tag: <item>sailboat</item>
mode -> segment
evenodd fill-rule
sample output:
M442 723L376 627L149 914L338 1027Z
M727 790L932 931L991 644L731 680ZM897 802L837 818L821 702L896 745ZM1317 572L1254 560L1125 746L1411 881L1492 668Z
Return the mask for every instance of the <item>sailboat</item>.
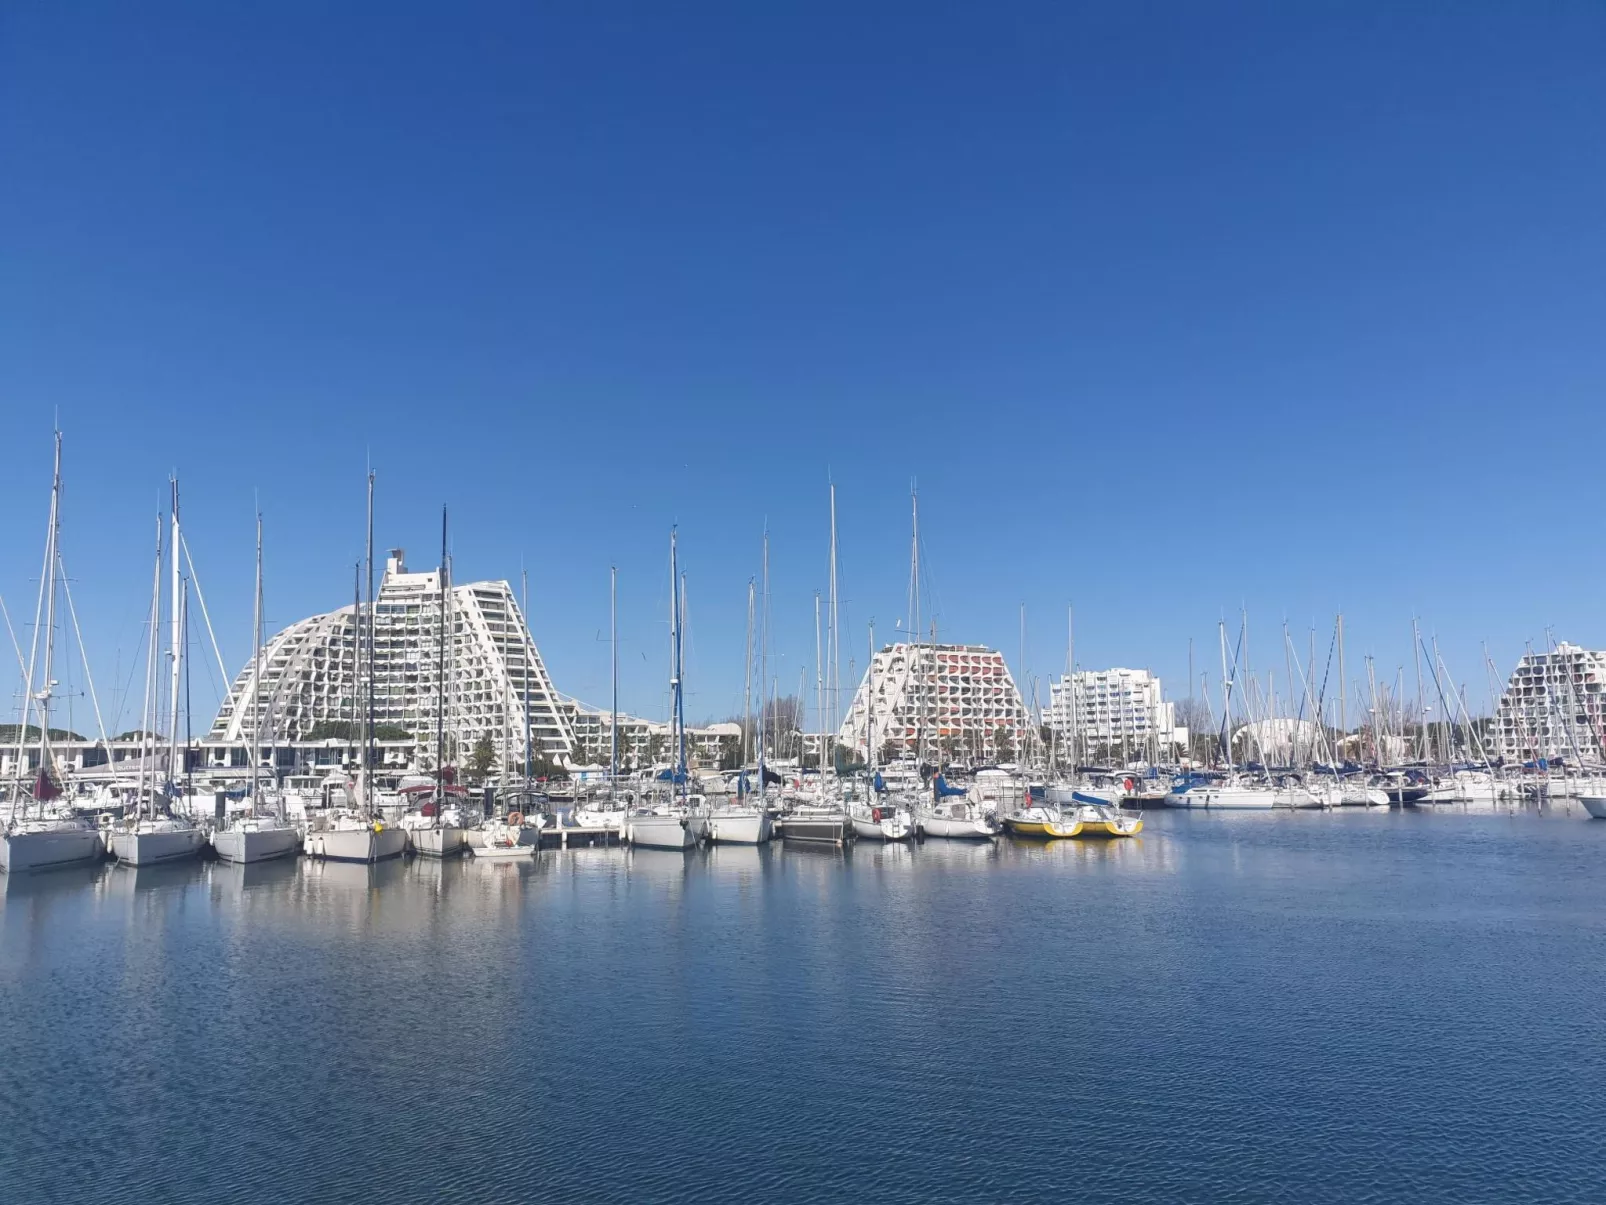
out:
M954 839L989 840L999 835L1000 827L995 810L969 798L969 793L964 788L949 786L943 773L933 776L930 798L917 809L916 820L922 836Z
M908 804L887 792L884 780L877 766L874 725L874 704L866 706L866 772L869 776L870 789L869 798L855 800L848 806L856 838L897 842L914 838L916 827L913 810ZM872 620L869 629L869 652L867 678L867 700L875 699L875 651L874 624Z
M0 832L0 871L15 873L67 867L97 861L105 850L99 830L64 806L55 773L50 742L50 701L53 684L55 611L59 564L59 528L61 485L61 433L55 433L53 478L44 567L17 738L7 818ZM37 771L30 790L22 782L29 720L37 713L39 736ZM43 674L36 689L34 671L40 638L44 640Z
M221 817L211 836L213 849L221 861L248 864L294 855L301 845L301 833L286 820L282 792L276 794L277 808L267 811L260 787L261 680L263 645L262 521L259 512L256 524L256 570L255 574L253 702L250 801L247 811L232 818Z
M939 770L931 775L929 786L915 796L914 822L918 836L968 840L992 840L1000 831L995 808L970 798L967 789L948 785L944 774ZM911 490L911 512L912 528L910 589L911 639L910 644L911 674L922 704L916 720L916 766L924 784L927 692L926 675L930 657L923 645L920 618L920 545L917 492Z
M449 678L448 651L454 643L448 558L447 513L443 506L441 560L438 575L439 594L436 708L436 769L433 783L429 785L430 799L403 816L400 823L406 831L410 847L415 854L439 859L462 853L466 845L463 813L464 794L455 787L453 771L446 765L445 714ZM409 789L404 785L402 791L405 797Z
M773 834L773 819L766 805L765 794L765 772L766 709L761 705L757 731L757 793L747 783L745 772L740 776L736 802L714 805L707 811L708 836L711 843L757 845L769 842ZM748 594L748 616L743 741L753 732L751 708L755 603L754 583L750 580ZM760 682L767 680L768 612L768 539L766 530L764 538L763 570L764 574L763 603L760 621ZM745 750L740 764L746 765Z
M304 850L311 857L333 861L372 863L401 856L406 849L406 834L401 828L388 826L379 818L374 801L374 676L373 672L374 638L373 523L374 474L371 470L368 477L366 564L367 570L367 605L354 604L354 634L364 667L360 679L364 695L362 764L354 782L347 788L348 806L312 818L304 838Z
M703 834L706 817L693 805L693 798L687 794L688 774L683 696L682 667L683 582L678 567L677 533L672 528L671 535L671 723L671 740L673 744L673 765L660 776L667 789L667 797L656 804L646 804L633 810L624 819L624 839L635 846L666 849L694 848Z
M827 714L825 701L829 693L834 703L837 693L837 542L835 489L832 483L830 490L829 600L828 605L827 647L823 655L820 645L820 600L816 593L816 686L819 733L817 792L812 801L806 797L792 806L783 818L781 831L785 840L843 846L856 837L855 826L841 798L841 783L836 774L833 744L834 726Z
M178 488L176 480L171 482L171 535L167 551L171 574L170 616L171 620L169 738L166 781L159 793L168 805L159 808L155 783L148 794L142 787L136 815L125 818L109 831L110 851L120 864L143 866L194 858L206 843L206 833L190 818L173 815L170 804L177 792L177 778L187 747L181 748L178 731L185 659L185 595L180 566ZM161 580L163 565L159 522L147 666L147 698L144 737L150 755L142 759L142 777L155 761L156 679L157 633L162 613Z

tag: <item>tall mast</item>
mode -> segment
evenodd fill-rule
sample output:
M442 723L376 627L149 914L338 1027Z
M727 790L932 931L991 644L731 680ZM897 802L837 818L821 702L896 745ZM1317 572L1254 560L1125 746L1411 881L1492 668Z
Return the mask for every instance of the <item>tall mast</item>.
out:
M159 678L157 667L161 620L161 579L163 564L163 516L158 512L155 519L156 543L150 616L147 640L145 695L142 711L140 794L136 811L142 813L146 805L147 787L150 792L152 814L154 814L154 797L156 782L154 760L157 747L155 728L160 708L157 696Z
M925 725L924 668L921 656L921 643L919 561L918 499L917 488L911 487L912 536L911 545L910 605L912 621L912 634L909 647L911 665L907 672L914 677L916 704L916 753L917 769L925 764Z
M176 476L170 479L170 535L168 553L170 580L169 609L170 628L169 741L168 778L170 787L175 780L179 746L179 724L182 663L182 619L180 597L181 560L180 551L179 493Z
M1232 691L1234 680L1229 672L1225 636L1224 619L1218 622L1218 641L1220 649L1222 676L1223 712L1220 740L1225 758L1225 768L1231 771L1233 764L1231 721Z
M61 435L59 431L55 435L52 493L47 541L45 585L45 625L44 630L45 652L42 677L37 698L40 730L39 772L41 780L47 779L53 765L50 744L50 705L54 682L53 678L56 590L58 578L61 477ZM36 795L45 795L53 791L53 784L45 783L43 791L36 791Z
M260 510L256 517L256 544L253 634L253 692L251 796L253 813L261 802L259 783L261 700L263 585L262 580L262 520Z
M748 759L753 720L752 709L752 692L754 652L753 648L755 621L755 581L750 577L747 601L747 626L745 660L743 715L738 784L744 782L743 775Z
M824 700L824 667L821 643L821 594L816 590L814 597L816 649L816 722L819 728L817 750L817 767L822 798L825 790L825 738L826 722ZM761 686L767 680L766 676L761 678Z
M610 774L609 795L610 801L616 799L616 785L618 770L618 660L617 637L616 586L617 568L610 566L610 640L611 662L611 711L610 734Z
M527 787L533 776L532 721L530 706L530 680L533 668L533 637L530 633L528 602L528 571L521 568L521 607L525 628L522 636L525 646L522 653L523 667L522 688L524 723L524 778Z
M350 727L347 738L355 743L360 737L362 722L361 697L363 678L362 651L363 634L362 619L363 614L361 585L362 565L360 560L354 563L353 586L353 625Z
M1026 723L1026 731L1022 733L1022 746L1029 742L1029 735L1032 730L1030 711L1026 703L1026 689L1029 679L1026 667L1026 606L1023 601L1020 606L1020 659L1019 663L1021 679L1018 687L1022 700ZM1026 750L1023 748L1016 751L1018 760L1026 761Z
M678 767L682 801L686 800L689 793L689 768L687 730L684 707L684 663L683 654L687 585L687 574L681 570L678 599L680 634L677 643L677 675L680 681L679 698L680 702L678 722L679 733L678 746Z
M825 721L823 739L825 746L832 747L838 726L837 719L839 703L839 650L837 555L836 495L834 481L830 486L830 555L828 586L829 595L827 644L829 661L829 675L826 694L829 701L829 713ZM829 748L826 758L835 776L834 748Z
M670 615L672 664L671 669L671 740L674 746L675 763L672 780L681 774L683 759L681 656L680 608L680 579L678 562L677 529L671 528L671 572Z
M874 740L875 663L876 648L875 641L875 625L872 617L869 624L866 701L866 763L873 781L878 760Z
M446 748L445 743L445 710L447 667L447 648L449 636L448 609L449 587L448 583L447 548L448 542L447 509L443 504L442 515L441 559L438 574L439 600L438 628L436 713L436 823L439 823L440 810L445 801Z
M1343 613L1339 611L1337 619L1337 649L1339 664L1340 709L1339 714L1340 748L1347 739L1347 682L1345 666L1344 635ZM1343 760L1342 755L1339 760Z
M761 569L761 585L759 603L759 617L760 707L760 723L758 747L758 792L761 803L765 795L765 743L768 736L769 722L774 716L773 703L766 704L764 697L764 684L768 679L768 637L769 593L768 566L768 533L766 524L763 534Z
M1422 684L1419 629L1417 618L1413 616L1412 624L1413 636L1413 656L1415 671L1416 693L1416 707L1417 741L1423 757L1431 760L1427 743L1425 739L1425 712Z
M367 514L365 559L367 576L366 622L360 616L359 627L362 634L365 680L363 732L363 810L371 818L373 814L373 786L374 676L374 582L373 549L375 472L370 468L367 481Z
M185 794L190 795L192 782L188 756L192 741L192 714L190 704L190 671L187 658L181 658L183 669L184 713L184 724L183 757L180 763L183 773ZM187 601L188 579L183 579L180 586L179 607L183 640L187 645L189 616Z
M1067 669L1066 680L1069 697L1070 728L1068 742L1071 778L1076 778L1078 763L1079 722L1074 651L1074 608L1068 605L1068 622Z

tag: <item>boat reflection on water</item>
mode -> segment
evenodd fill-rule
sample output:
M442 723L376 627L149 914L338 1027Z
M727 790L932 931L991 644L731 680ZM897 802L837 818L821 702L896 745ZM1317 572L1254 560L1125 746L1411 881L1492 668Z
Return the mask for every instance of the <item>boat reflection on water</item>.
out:
M707 874L712 878L727 881L755 881L767 875L777 854L774 842L762 844L718 844L710 846L702 861Z
M207 872L207 865L195 857L184 860L141 866L118 863L108 869L106 884L109 896L170 889L183 889L203 882Z
M81 892L87 888L98 890L100 882L114 868L108 863L87 863L55 870L0 874L0 898L43 898L62 892Z
M1146 862L1144 836L1138 835L1119 839L1097 838L1093 839L1048 841L1019 839L1009 841L1000 852L1012 861L1055 864L1140 866Z
M942 839L929 839L921 842L912 851L914 864L927 869L938 868L979 868L999 862L1006 848L1005 843L998 841L961 841Z
M701 870L707 859L707 851L699 849L683 851L631 845L625 852L625 863L632 878L670 882L682 882L694 868Z
M346 862L316 859L304 859L301 864L301 880L310 888L331 888L340 891L370 891L402 882L407 867L403 861L396 859L375 863Z
M285 889L302 873L303 860L294 856L276 859L246 863L217 860L205 864L205 877L214 899L235 898L252 889Z
M924 860L922 852L916 850L913 841L861 841L856 843L847 861L853 869L901 873L913 870L917 863Z

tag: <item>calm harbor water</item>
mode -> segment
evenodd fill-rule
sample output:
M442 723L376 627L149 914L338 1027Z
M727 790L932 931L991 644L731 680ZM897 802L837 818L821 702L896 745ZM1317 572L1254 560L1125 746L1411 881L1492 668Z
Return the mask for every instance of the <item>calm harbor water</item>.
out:
M417 862L370 868L305 863L77 872L5 881L0 917L0 1189L6 1201L1059 1201L1600 1201L1606 1186L1598 1116L1606 1101L1606 828L1569 808L1549 814L1154 814L1132 842L859 847L845 855L792 848L544 853L528 866Z

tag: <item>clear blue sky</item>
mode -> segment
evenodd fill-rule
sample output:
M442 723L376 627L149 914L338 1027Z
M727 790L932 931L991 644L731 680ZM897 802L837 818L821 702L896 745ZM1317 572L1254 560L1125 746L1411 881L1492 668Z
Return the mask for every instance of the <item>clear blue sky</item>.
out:
M909 481L917 477L941 635L1016 650L1023 602L1038 673L1063 662L1064 606L1077 603L1079 662L1149 666L1181 685L1190 635L1211 665L1218 616L1249 606L1259 668L1280 667L1283 617L1301 633L1345 608L1353 663L1407 664L1413 611L1482 696L1481 639L1506 670L1529 638L1604 644L1600 526L1606 356L1606 8L1596 3L416 4L23 3L0 16L0 397L6 421L0 587L16 618L32 611L55 415L67 437L66 554L103 694L128 675L148 594L150 523L170 469L180 472L192 544L231 668L248 654L253 496L267 520L269 619L275 626L348 601L369 459L380 473L379 540L433 562L440 504L451 505L458 578L530 576L535 632L560 690L606 703L608 565L620 566L624 703L663 714L668 527L678 521L690 595L692 718L728 713L739 699L746 590L769 522L778 674L786 691L813 656L813 591L826 583L826 481L839 483L844 644L862 666L867 619L885 636L906 611ZM196 665L196 712L216 699Z

